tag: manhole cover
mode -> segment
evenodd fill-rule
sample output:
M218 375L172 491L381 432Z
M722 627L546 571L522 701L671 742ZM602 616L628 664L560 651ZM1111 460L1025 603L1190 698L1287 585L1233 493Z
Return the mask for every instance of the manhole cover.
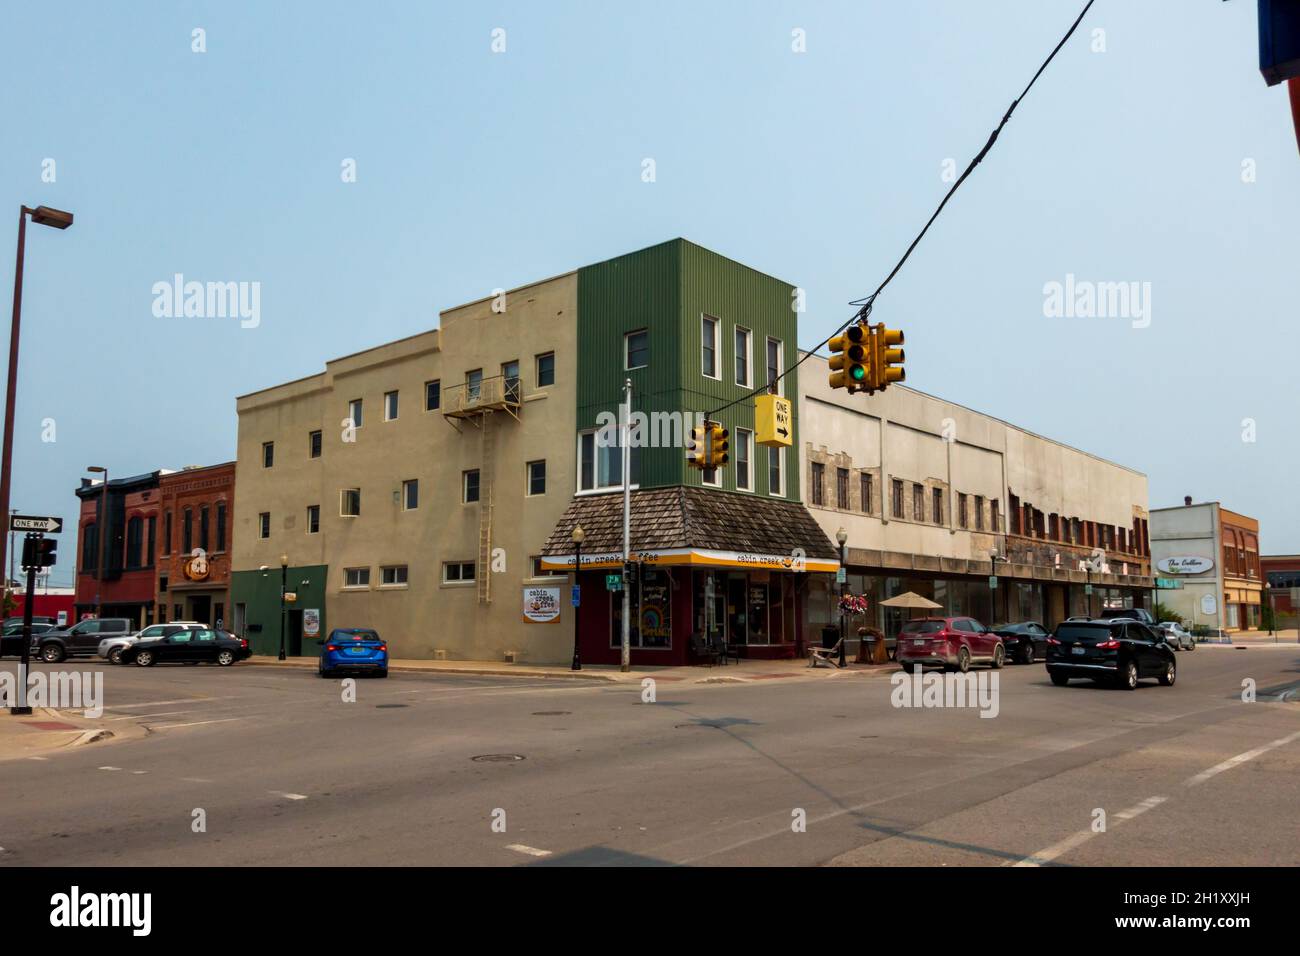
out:
M525 759L523 755L513 754L487 754L471 757L472 761L479 762L510 762L521 761Z
M561 716L570 715L572 712L561 710L557 710L553 711L545 711L533 712L532 716Z
M381 704L375 705L376 709L381 709L404 708L410 705L397 703L395 704Z

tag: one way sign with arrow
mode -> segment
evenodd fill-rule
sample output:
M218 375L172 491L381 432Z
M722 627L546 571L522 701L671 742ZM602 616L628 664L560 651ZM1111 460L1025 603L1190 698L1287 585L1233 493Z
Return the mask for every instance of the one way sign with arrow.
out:
M63 526L63 519L58 517L14 515L11 524L11 531L43 532L48 534L61 533Z
M755 397L755 419L756 441L759 445L774 447L787 447L792 445L792 434L793 422L791 401L787 398L777 395L766 394Z

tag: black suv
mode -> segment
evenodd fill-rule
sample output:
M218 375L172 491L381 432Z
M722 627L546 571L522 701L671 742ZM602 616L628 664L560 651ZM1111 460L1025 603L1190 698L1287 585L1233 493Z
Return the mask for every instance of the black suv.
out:
M130 619L120 618L98 618L84 620L68 628L58 628L34 635L32 641L32 655L47 663L57 663L69 657L93 656L97 653L100 642L106 638L131 635L135 629Z
M1174 685L1176 677L1176 657L1161 631L1134 620L1096 620L1060 623L1047 642L1046 668L1054 685L1065 686L1071 678L1088 678L1098 682L1112 682L1126 689L1134 689L1142 678L1154 677L1164 686Z

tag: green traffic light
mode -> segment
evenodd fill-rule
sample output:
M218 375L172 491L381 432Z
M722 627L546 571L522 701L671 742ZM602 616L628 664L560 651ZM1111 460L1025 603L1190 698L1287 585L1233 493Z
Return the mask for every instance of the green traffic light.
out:
M854 365L851 369L851 377L859 382L865 378L865 368L860 365Z

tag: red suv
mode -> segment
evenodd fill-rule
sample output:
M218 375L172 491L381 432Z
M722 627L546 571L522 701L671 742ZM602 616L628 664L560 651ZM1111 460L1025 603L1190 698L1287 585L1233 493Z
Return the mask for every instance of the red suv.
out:
M897 639L896 658L905 671L912 672L914 668L930 665L966 672L973 663L989 663L994 669L1003 667L1005 651L1001 638L974 619L967 617L935 618L914 619L906 621Z

